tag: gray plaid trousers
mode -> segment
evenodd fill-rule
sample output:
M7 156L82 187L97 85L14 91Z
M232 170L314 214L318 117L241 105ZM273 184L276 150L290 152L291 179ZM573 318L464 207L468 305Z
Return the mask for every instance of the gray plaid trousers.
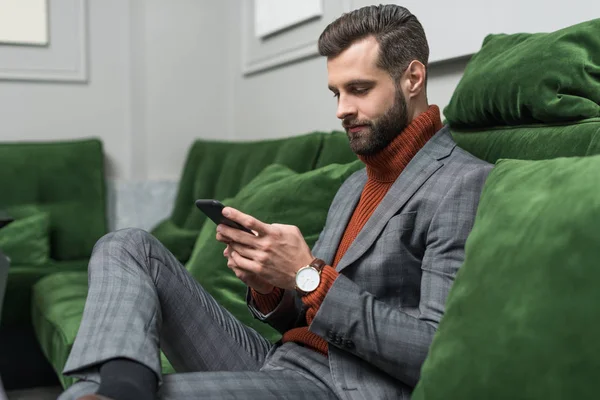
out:
M214 300L161 243L147 232L137 229L127 229L108 234L96 243L89 266L89 289L82 322L63 373L81 379L58 398L62 400L73 399L96 391L100 382L99 365L110 359L120 357L134 360L153 370L160 378L159 398L164 399L336 399L327 358L313 351L292 343L275 347L256 332L241 323ZM178 373L161 377L160 348L164 352Z

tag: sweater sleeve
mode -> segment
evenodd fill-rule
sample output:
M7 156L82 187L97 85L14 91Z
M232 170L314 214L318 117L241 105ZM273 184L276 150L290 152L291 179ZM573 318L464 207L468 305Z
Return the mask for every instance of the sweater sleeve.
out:
M301 297L302 301L307 307L306 315L307 323L310 325L320 306L332 285L339 275L339 273L332 267L326 264L321 273L321 281L318 288L314 291L306 295Z
M253 289L251 289L252 296L257 309L263 314L267 314L275 309L280 302L283 296L284 291L281 288L275 287L270 293L266 294L262 294L258 292Z

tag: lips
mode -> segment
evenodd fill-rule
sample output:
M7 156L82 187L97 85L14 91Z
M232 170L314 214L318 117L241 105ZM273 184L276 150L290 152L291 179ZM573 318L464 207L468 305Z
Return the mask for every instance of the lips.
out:
M354 133L358 132L363 129L367 127L367 125L352 125L354 126L349 126L345 127L348 132Z

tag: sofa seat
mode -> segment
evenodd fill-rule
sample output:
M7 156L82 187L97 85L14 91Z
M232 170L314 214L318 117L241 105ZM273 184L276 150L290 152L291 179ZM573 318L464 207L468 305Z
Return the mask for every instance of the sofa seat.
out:
M77 271L86 274L87 269L88 259L80 259L82 260L62 261L58 261L52 260L45 264L36 266L22 265L11 265L5 297L6 305L3 310L2 317L2 326L11 326L30 327L29 311L31 308L31 301L34 284L43 277L57 273L70 272Z
M281 164L298 173L302 173L334 163L344 164L356 161L356 156L350 149L344 132L313 132L295 137L247 142L233 142L197 140L190 148L181 177L172 215L157 225L151 232L183 263L188 261L205 220L204 214L195 207L194 200L201 198L211 198L223 200L233 197L268 166L275 164ZM62 376L61 372L71 349L81 321L87 294L87 272L58 272L43 278L35 285L32 301L32 320L40 347L59 377L61 384L66 387L73 383L73 379ZM170 373L174 370L162 353L162 374Z
M74 272L61 272L50 275L35 284L32 300L32 320L38 340L45 355L51 362L55 370L60 370L65 363L72 346L81 321L88 289L87 278L87 272L76 271ZM59 379L63 385L73 383L71 379L59 374Z
M61 371L65 364L72 347L82 319L88 288L88 277L87 272L76 271L72 272L62 272L53 274L42 279L35 284L32 302L32 319L37 338L46 357L52 364L55 371ZM164 375L175 371L162 352L161 354ZM58 374L59 379L64 388L73 384L75 379Z

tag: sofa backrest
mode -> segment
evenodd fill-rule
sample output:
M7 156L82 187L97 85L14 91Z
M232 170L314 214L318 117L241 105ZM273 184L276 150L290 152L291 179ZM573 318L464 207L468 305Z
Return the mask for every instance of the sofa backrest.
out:
M351 151L346 133L338 131L333 131L335 132L328 133L323 136L322 144L317 161L314 167L314 169L320 168L333 163L337 163L342 164L352 162L357 160L357 155Z
M537 160L600 154L600 81L598 74L600 67L600 34L600 19L594 19L551 32L540 33L490 34L484 39L481 49L471 57L444 113L457 144L481 159L494 163L500 158Z
M50 218L51 257L56 260L69 260L84 259L90 256L94 244L107 230L106 218L105 183L102 141L95 139L73 141L16 143L0 143L0 208L18 205L34 204L49 212Z
M305 172L320 166L336 162L345 163L356 159L349 147L346 138L340 133L314 132L289 138L243 142L234 142L197 140L189 150L180 182L173 212L171 218L174 224L184 229L200 229L205 219L204 214L195 209L194 200L201 198L206 198L222 200L233 196L267 166L274 163L282 164L298 172Z

